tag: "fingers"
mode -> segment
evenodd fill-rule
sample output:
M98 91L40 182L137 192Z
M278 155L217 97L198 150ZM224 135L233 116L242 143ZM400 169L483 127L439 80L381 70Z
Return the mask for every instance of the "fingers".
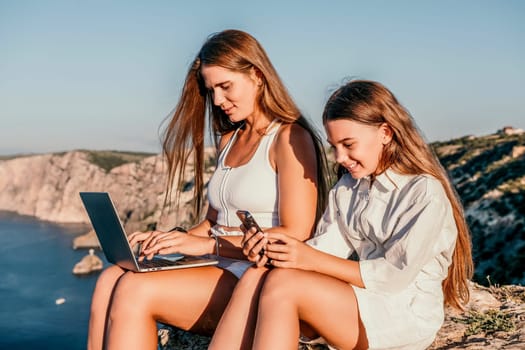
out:
M150 248L155 246L158 242L163 240L175 234L174 232L170 232L152 231L150 236L143 242L142 247L143 250L147 250Z
M143 253L149 256L153 257L154 254L163 254L162 249L172 248L177 245L178 241L178 237L177 236L164 233L157 235L150 240L148 244L144 244L142 248Z
M286 245L275 243L271 244L268 244L266 248L266 252L265 254L272 264L274 263L288 261L290 260L290 249Z
M290 253L290 252L293 248L293 246L291 245L278 242L273 242L275 243L268 243L266 247L267 254L268 253L276 254L279 253Z
M250 248L245 248L244 247L243 252L246 256L248 260L254 262L258 262L265 255L264 252L264 248L268 243L267 239L263 237L263 238L258 241L255 245Z
M267 244L265 256L269 259L271 265L275 267L297 268L301 268L302 264L300 262L301 251L304 243L282 234L273 234L269 235L269 239L274 238L275 242Z
M129 242L132 247L138 243L139 243L143 241L148 237L151 235L151 231L147 231L149 232L135 232L129 235L128 238Z
M135 232L129 236L131 246L141 243L139 254L139 261L141 261L145 258L152 259L155 254L164 253L160 250L169 248L175 245L177 239L182 233L175 231L170 232L154 231L149 231L147 232Z
M294 240L293 238L283 233L271 232L267 232L268 240L272 243L276 242L283 243L287 244Z
M255 260L256 258L255 265L258 267L262 267L268 265L270 261L267 256L263 255L257 254Z
M244 247L250 239L256 236L257 232L255 228L251 228L250 230L246 230L241 224L241 230L243 230L244 234L243 238L241 242L242 246Z
M255 228L246 231L243 241L243 253L247 258L250 261L254 262L258 267L268 265L279 267L295 267L296 245L297 240L281 233L267 233L257 232Z
M251 240L256 234L255 230L253 228L245 232L241 241L242 250L244 255L248 256L249 253L254 244L255 243Z
M250 261L257 262L257 255L261 256L264 255L264 248L268 242L265 234L261 232L255 232L255 228L253 228L246 232L242 242L243 253Z
M268 243L268 241L266 237L260 232L253 238L255 239L256 237L257 241L257 242L253 247L250 252L250 255L254 255L264 256L264 251L265 247Z

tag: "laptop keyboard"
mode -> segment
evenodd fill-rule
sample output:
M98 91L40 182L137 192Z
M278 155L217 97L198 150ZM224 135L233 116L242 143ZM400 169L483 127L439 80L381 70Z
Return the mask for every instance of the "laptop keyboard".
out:
M146 260L140 261L138 262L139 266L144 268L161 267L168 266L172 266L176 264L176 262L168 260L162 259L156 259L148 260L144 259Z

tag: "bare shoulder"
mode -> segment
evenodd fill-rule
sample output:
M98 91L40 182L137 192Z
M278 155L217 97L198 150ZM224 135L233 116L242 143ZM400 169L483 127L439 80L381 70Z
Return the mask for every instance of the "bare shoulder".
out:
M275 169L289 166L300 163L303 164L314 164L316 158L311 156L316 152L314 141L309 132L298 124L283 124L280 128L270 151L270 160Z
M286 148L305 147L305 150L311 149L312 150L314 149L314 145L312 137L308 130L299 125L295 123L288 124L283 124L280 128L277 135L276 140L276 147L281 148Z

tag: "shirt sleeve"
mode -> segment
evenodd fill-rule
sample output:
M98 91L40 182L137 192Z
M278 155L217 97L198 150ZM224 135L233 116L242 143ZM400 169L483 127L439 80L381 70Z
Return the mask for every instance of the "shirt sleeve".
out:
M404 213L400 216L389 241L385 243L385 253L383 257L360 261L360 270L363 281L367 289L394 292L402 290L412 283L424 266L437 256L443 254L449 258L454 247L457 231L450 203L439 183L439 190L427 192L414 200Z
M306 242L309 245L323 252L344 258L348 258L353 251L353 249L343 236L343 233L340 228L340 212L337 205L336 198L336 193L338 185L337 185L329 192L328 205L324 213L317 226L315 236Z

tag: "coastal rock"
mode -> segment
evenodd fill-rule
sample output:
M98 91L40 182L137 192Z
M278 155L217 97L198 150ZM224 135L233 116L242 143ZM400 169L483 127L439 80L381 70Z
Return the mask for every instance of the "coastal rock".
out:
M100 244L94 230L90 230L89 232L80 236L76 237L73 241L73 249L86 248L100 248Z
M177 225L188 226L193 222L188 205L193 196L192 186L183 186L184 190L179 198L180 206L170 203L165 208L164 199L166 180L166 165L161 155L153 155L135 156L134 161L127 161L129 155L124 152L96 151L73 151L64 153L26 156L0 161L0 210L11 211L23 215L30 215L42 220L60 223L90 223L79 196L80 191L105 191L110 193L125 227L128 232L143 230L152 225L162 229ZM209 179L213 166L214 149L206 149L206 169L204 181ZM183 177L182 184L191 184L194 176L193 164L189 161ZM107 158L111 156L113 164L108 164ZM83 247L84 243L80 240L76 246ZM93 246L90 238L85 246Z
M446 309L445 323L438 333L436 339L429 349L433 350L460 349L480 350L485 349L497 349L520 350L525 348L525 287L512 285L498 287L494 286L486 287L471 283L471 299L465 311L460 313L449 308Z
M48 154L22 157L0 162L0 210L14 211L23 215L31 215L43 220L64 223L90 223L80 200L78 193L82 191L109 191L125 219L139 221L160 214L158 206L164 192L164 165L160 156L147 157L140 161L120 165L108 171L94 162L90 152L74 151L63 154Z
M77 275L83 275L102 270L103 266L103 262L99 257L94 254L94 249L90 249L89 254L82 258L80 262L75 265L72 272Z

